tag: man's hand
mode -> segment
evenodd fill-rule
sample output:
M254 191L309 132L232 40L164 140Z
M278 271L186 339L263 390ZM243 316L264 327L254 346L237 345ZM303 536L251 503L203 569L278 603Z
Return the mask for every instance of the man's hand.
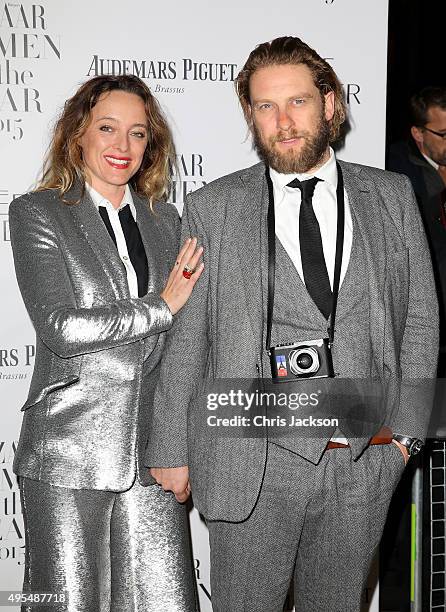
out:
M183 503L187 500L190 494L189 471L187 466L182 466L180 467L166 468L158 467L150 468L150 474L163 489L165 491L169 491L173 492L178 502Z
M409 459L409 455L406 447L397 441L393 439L392 442L393 443L399 448L404 458L404 461L406 465Z

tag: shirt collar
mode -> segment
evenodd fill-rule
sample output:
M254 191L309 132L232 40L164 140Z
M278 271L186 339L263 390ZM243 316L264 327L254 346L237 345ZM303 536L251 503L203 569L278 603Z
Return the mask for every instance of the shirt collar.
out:
M324 181L329 184L335 189L337 188L337 177L336 156L331 146L329 150L330 154L329 159L319 168L312 174L307 173L299 174L286 174L280 173L270 167L270 174L273 185L275 189L282 190L286 187L289 182L296 178L300 181L306 180L314 176Z
M89 194L96 208L100 206L106 207L109 212L117 212L123 208L128 204L135 220L136 220L136 208L135 208L131 192L128 183L126 186L123 198L120 205L118 209L115 209L109 200L103 196L87 183L86 182L86 187Z
M426 160L434 169L438 171L439 167L439 164L438 164L433 160L429 157L423 153L422 154L423 156Z

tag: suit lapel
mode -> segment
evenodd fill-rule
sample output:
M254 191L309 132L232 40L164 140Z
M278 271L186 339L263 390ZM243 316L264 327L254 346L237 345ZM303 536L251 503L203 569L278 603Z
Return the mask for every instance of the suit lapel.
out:
M264 314L266 308L263 289L265 280L264 275L267 270L267 239L266 216L268 203L266 182L264 178L264 166L259 164L247 172L241 179L239 191L234 194L234 204L238 203L239 209L231 218L233 223L232 231L234 252L238 254L239 266L243 283L247 307L246 309L254 335L261 351Z
M162 211L159 211L155 214L150 211L147 200L141 197L132 190L132 195L136 211L136 219L137 223L145 249L149 271L148 292L161 291L164 285L169 272L169 263L165 255L171 252L164 235L161 230L157 215L163 215Z
M341 162L346 190L348 195L351 212L354 216L363 240L367 247L367 255L373 265L372 270L375 274L373 275L382 282L385 271L385 237L384 226L381 214L381 207L377 198L377 191L373 184L365 177L359 168L355 167L351 167Z
M378 370L382 369L382 361L384 338L385 308L384 297L384 289L387 270L386 265L386 253L385 230L382 215L382 208L378 200L376 187L366 178L359 167L341 162L345 185L352 215L356 222L364 244L364 250L366 261L369 288L370 310L370 321L371 337L374 348L374 355L377 360Z
M112 285L117 299L129 298L130 296L125 268L121 261L117 250L87 190L78 203L69 207L79 229L98 259ZM161 290L164 285L168 272L169 263L164 255L165 251L170 252L169 245L165 244L165 238L161 230L155 214L148 210L148 203L131 189L132 196L136 211L136 219L146 253L149 270L148 292ZM69 200L78 200L81 195L81 186L77 183L67 195Z
M79 203L70 206L70 210L81 233L82 233L101 264L112 285L114 291L118 299L127 298L130 296L125 268L121 261L117 250L94 204L86 189ZM78 184L70 190L68 195L69 199L78 199L81 195L81 189Z

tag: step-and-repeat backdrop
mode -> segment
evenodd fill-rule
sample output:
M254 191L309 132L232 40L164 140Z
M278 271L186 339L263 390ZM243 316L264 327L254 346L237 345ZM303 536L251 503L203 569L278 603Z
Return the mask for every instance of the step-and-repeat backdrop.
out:
M94 75L132 73L144 79L163 106L175 136L179 170L170 199L181 209L185 194L226 173L256 162L232 82L255 44L286 34L302 37L333 65L343 84L351 115L351 129L340 155L343 159L382 167L384 163L387 32L387 0L318 0L241 2L237 0L210 3L205 0L150 2L144 0L72 2L68 0L41 0L37 2L4 2L0 4L0 411L0 591L20 589L24 562L24 536L19 495L12 465L21 418L20 408L26 397L34 362L34 334L15 282L8 225L8 205L14 197L29 190L37 178L55 116L67 97L71 96L82 81ZM211 611L207 531L197 512L191 511L191 523L196 573L202 612ZM372 579L364 595L365 609L379 609Z

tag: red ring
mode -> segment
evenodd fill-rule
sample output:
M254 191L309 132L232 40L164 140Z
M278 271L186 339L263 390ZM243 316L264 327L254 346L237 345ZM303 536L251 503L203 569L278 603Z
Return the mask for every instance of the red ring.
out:
M187 270L183 270L183 272L182 273L184 278L189 279L190 279L193 273L193 272Z

